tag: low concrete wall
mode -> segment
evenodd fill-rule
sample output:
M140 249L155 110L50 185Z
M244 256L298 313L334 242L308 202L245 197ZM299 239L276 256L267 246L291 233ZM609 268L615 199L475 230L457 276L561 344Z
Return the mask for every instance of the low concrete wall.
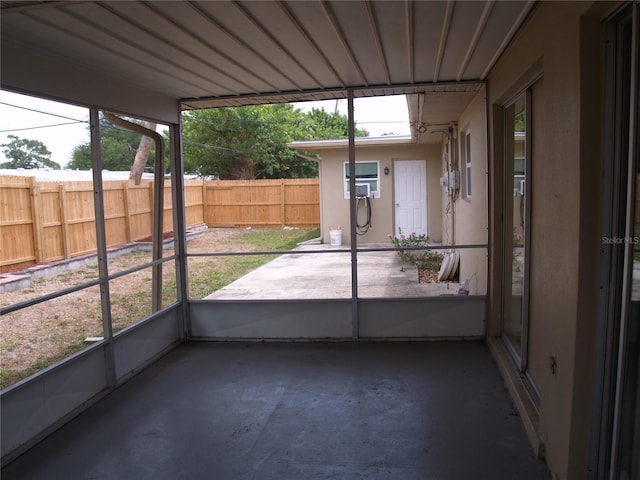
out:
M485 334L485 296L456 296L409 298L364 299L358 300L359 316L356 326L352 317L352 299L306 300L287 301L277 300L202 300L189 302L191 323L191 339L207 339L230 340L234 339L309 340L333 339L340 340L354 340L354 332L359 332L357 337L363 339L419 339L480 338Z
M41 371L1 392L0 399L2 464L4 465L79 414L109 391L107 381L106 342L100 342ZM118 385L181 342L178 318L178 306L176 305L120 332L114 338L115 367Z

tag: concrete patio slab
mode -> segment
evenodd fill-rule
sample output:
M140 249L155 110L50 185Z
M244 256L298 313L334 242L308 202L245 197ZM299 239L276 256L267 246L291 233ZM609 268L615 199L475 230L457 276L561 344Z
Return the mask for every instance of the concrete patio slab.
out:
M172 480L308 480L313 479L436 480L550 480L549 470L534 454L486 346L479 342L406 342L287 344L194 342L181 345L2 470L2 480L101 479Z
M249 273L232 283L209 295L205 299L219 300L264 299L322 299L351 298L351 254L343 247L333 247L323 244L306 244L295 248L296 253L285 254ZM400 260L395 252L386 251L358 252L358 298L414 297L452 295L457 292L458 284L453 282L422 284L418 282L417 267L406 264L403 272Z

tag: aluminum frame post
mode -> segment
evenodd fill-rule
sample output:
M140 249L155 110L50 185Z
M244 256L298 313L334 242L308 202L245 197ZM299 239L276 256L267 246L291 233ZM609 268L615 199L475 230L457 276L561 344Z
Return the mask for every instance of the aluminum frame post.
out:
M357 221L357 206L355 194L356 175L355 148L355 131L354 108L354 89L347 89L348 111L348 144L349 166L349 185L350 193L349 197L350 213L350 235L352 295L351 315L352 327L352 339L356 341L359 337L359 319L358 296L357 248L357 233L356 229Z
M107 387L114 387L116 383L115 361L109 285L108 264L104 207L104 200L102 178L101 140L99 116L98 110L90 109L90 118L91 150L96 236L96 241L101 304L101 311L103 330Z
M170 133L170 162L172 193L174 231L175 269L177 292L177 298L180 305L179 313L180 317L180 334L183 339L191 337L191 327L188 303L188 268L186 252L186 219L184 191L184 171L182 157L181 124L171 124L169 129Z

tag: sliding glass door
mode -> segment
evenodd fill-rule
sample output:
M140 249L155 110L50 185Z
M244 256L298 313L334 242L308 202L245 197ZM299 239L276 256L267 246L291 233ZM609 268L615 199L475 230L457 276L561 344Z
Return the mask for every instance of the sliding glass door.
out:
M503 338L520 369L525 370L526 364L528 305L529 244L530 230L530 177L531 163L529 131L529 92L525 91L504 108L504 150L505 154L504 217L504 268L503 319L502 328Z
M640 361L640 143L638 67L640 3L628 5L606 25L606 35L605 162L602 241L600 322L598 335L597 378L594 401L592 447L590 463L590 479L640 480Z

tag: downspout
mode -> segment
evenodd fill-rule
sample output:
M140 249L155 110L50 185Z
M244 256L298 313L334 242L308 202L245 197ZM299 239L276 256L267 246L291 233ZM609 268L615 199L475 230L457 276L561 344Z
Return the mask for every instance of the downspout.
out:
M115 125L151 138L153 139L155 144L154 189L153 225L152 240L152 313L158 311L162 308L162 261L164 201L164 163L165 147L163 137L157 132L135 123L125 120L110 112L103 112L105 118Z
M443 130L439 131L442 135L442 140L441 153L443 161L442 164L442 170L444 178L444 190L446 202L444 209L443 234L443 245L452 245L452 231L451 212L453 207L451 200L451 188L450 184L451 180L451 159L452 153L451 148L450 133L448 128Z
M444 142L444 170L443 174L446 176L446 198L447 196L446 222L447 226L446 231L446 239L449 245L455 245L455 203L459 197L460 181L460 172L458 166L457 131L457 126L451 123L446 130L440 130L441 133L446 136L446 142ZM455 188L455 182L457 182L457 188ZM443 242L445 241L443 234Z
M450 189L451 215L451 244L456 245L455 224L455 209L457 200L461 186L461 178L458 154L457 129L455 125L449 127L450 156L451 166L451 172L458 172L453 174L455 180L457 177L457 188Z
M418 120L416 125L417 139L416 143L420 144L422 134L426 133L426 126L423 122L424 109L425 99L425 93L418 93Z

